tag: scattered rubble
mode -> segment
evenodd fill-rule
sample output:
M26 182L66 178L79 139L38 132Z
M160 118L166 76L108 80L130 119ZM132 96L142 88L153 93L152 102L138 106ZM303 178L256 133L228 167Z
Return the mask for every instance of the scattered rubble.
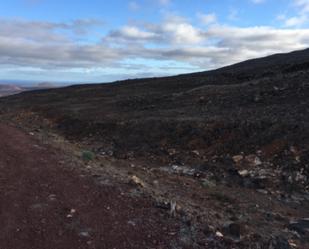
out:
M138 177L134 175L132 177L131 175L130 182L140 187L145 187L145 183Z
M302 236L306 236L306 238L309 242L309 218L304 218L306 219L302 219L295 221L290 222L289 226L288 226L290 230L296 231L297 232Z

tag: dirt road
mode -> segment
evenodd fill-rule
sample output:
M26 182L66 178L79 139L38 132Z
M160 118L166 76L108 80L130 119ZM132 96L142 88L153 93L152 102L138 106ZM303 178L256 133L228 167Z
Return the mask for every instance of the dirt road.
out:
M139 196L135 197L125 194L125 189L113 186L98 186L91 177L81 173L81 171L66 164L58 151L38 143L31 135L22 132L15 128L0 124L0 249L48 249L93 248L108 249L139 248L143 249L150 248L170 248L170 245L176 238L179 225L168 216L167 212L154 208L151 199Z

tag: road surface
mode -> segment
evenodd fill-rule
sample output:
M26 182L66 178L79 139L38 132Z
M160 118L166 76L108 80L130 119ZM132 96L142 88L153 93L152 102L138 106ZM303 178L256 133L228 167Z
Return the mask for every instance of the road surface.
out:
M142 249L153 248L170 248L169 244L174 241L178 225L175 221L168 217L167 212L154 207L150 198L138 196L134 197L123 193L120 187L110 186L100 186L96 184L92 177L81 173L78 169L66 165L60 152L45 145L40 144L34 137L10 126L0 124L0 249L65 249L90 248L109 249L138 248Z

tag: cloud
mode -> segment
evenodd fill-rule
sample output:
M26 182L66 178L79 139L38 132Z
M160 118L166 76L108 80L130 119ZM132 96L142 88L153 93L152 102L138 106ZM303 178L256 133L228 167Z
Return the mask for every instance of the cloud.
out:
M212 24L217 22L217 17L215 13L211 13L207 14L198 13L198 15L197 15L202 24L207 25Z
M94 19L76 19L71 22L63 23L48 22L40 21L29 21L22 19L8 19L0 18L0 36L6 37L19 38L24 40L28 40L34 42L39 42L41 41L51 43L60 42L62 43L68 41L68 37L60 33L60 31L65 32L69 32L76 35L83 35L87 34L88 30L93 27L98 25L102 25L102 21Z
M307 22L308 18L306 15L299 15L301 16L296 16L289 18L285 19L285 26L290 27L301 26L305 23Z
M280 52L286 52L306 48L309 41L309 29L258 27L241 27L229 26L211 22L203 28L197 27L185 18L170 15L166 17L159 23L144 23L137 25L126 25L117 29L111 30L96 41L80 42L80 39L86 38L94 25L99 25L97 20L76 20L68 23L38 22L23 20L1 19L0 24L0 68L17 68L29 72L29 68L34 71L49 72L55 70L75 72L101 72L112 71L116 74L120 72L127 75L130 70L134 74L154 72L158 75L166 73L169 69L170 62L181 64L180 68L191 70L205 70L222 66L253 58ZM128 61L139 61L148 67L128 67ZM148 65L146 61L152 61Z
M100 21L88 19L80 19L67 23L57 23L20 20L2 19L0 21L0 64L36 67L42 68L59 67L75 67L91 65L104 60L107 62L117 57L113 50L109 49L103 49L103 45L99 44L80 45L73 37L87 35L88 30L94 25L98 25ZM100 60L100 57L105 58Z
M157 32L163 39L167 37L167 42L181 44L194 44L198 43L202 41L202 31L190 24L189 22L182 18L177 16L168 16L161 25L157 25L157 27L155 27L153 31Z
M294 4L298 7L300 8L300 12L304 13L308 13L309 11L309 1L307 0L294 0Z
M155 33L147 31L144 31L139 28L135 26L125 26L121 28L122 29L112 31L110 32L108 37L107 37L106 41L111 40L128 42L129 41L144 41L151 40L155 39L156 35Z
M161 24L146 24L142 27L130 26L125 26L117 30L112 30L106 38L107 41L111 39L115 42L132 41L137 41L146 40L150 42L162 44L171 44L175 45L179 44L186 45L190 45L200 43L203 39L203 31L197 28L192 25L185 19L181 17L173 15L170 15L165 18Z
M288 27L301 27L306 24L308 23L309 17L309 0L292 0L293 3L296 9L297 13L295 16L291 16L289 17L285 15L278 16L280 17L279 20L283 21L285 26Z

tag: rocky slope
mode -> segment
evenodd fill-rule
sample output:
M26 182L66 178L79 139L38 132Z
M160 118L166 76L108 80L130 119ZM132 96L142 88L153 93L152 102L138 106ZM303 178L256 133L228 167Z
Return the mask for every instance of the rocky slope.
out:
M309 168L309 49L248 61L213 71L170 77L133 80L97 85L81 85L58 89L34 91L0 99L0 105L2 118L22 127L38 133L50 132L61 136L70 143L93 152L99 162L103 158L117 162L123 167L116 170L128 169L129 174L138 175L145 183L144 191L156 197L155 192L166 199L176 199L182 209L193 217L195 228L201 230L200 224L210 224L205 236L221 236L229 238L236 248L259 248L252 245L268 245L272 248L304 248L309 245L308 238ZM234 227L237 231L236 239L230 239L234 232ZM153 181L163 181L159 188ZM203 240L194 247L202 248ZM139 170L148 169L148 175Z

